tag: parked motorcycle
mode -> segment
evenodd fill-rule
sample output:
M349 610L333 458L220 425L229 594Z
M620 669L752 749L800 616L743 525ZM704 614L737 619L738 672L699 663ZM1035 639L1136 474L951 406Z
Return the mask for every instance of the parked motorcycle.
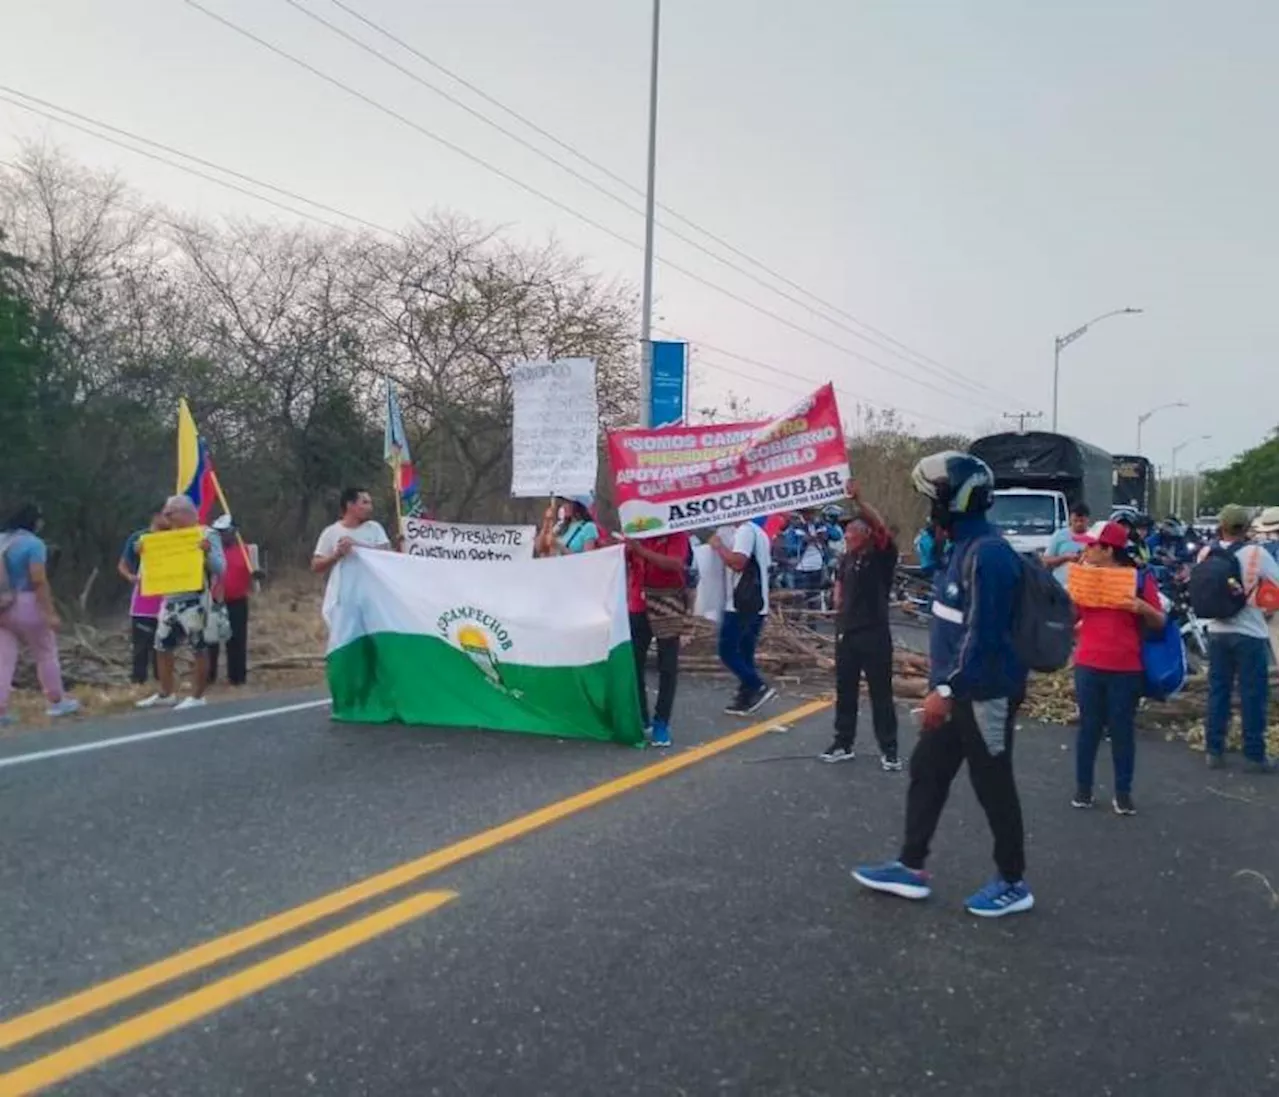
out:
M1208 659L1208 640L1207 623L1199 618L1191 607L1189 589L1190 566L1184 564L1170 565L1158 564L1153 566L1159 588L1163 611L1175 621L1186 648L1188 671L1195 673L1204 667Z

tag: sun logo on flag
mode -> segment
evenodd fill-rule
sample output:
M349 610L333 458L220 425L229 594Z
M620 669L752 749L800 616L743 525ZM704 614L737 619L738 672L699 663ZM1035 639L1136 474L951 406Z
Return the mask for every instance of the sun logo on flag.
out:
M484 630L476 625L468 623L458 628L454 636L454 641L493 685L499 688L503 687L497 659L490 644L490 638Z
M509 688L503 680L499 655L512 649L514 642L505 624L491 613L473 606L458 606L443 612L437 622L437 630L440 637L469 658L489 684L512 697L523 696L520 691Z

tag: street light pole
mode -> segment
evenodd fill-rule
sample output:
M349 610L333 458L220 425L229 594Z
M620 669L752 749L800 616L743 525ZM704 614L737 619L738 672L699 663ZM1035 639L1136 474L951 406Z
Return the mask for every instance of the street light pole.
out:
M1139 314L1144 311L1140 308L1127 307L1102 314L1062 336L1054 336L1054 361L1052 407L1052 431L1056 433L1058 429L1058 409L1060 354L1064 348L1085 334L1091 326L1111 317L1120 315Z
M1180 452L1189 445L1199 441L1209 440L1212 436L1206 434L1186 439L1177 445L1173 447L1171 465L1171 513L1177 518L1181 499L1180 485L1177 474L1177 459Z
M656 152L660 26L660 0L653 0L647 159L647 184L645 208L645 235L641 315L641 344L640 425L651 428L652 392L652 343L651 336L653 288Z
M1201 479L1201 471L1205 466L1214 462L1217 458L1210 458L1197 463L1194 470L1193 479L1193 496L1192 519L1193 523L1199 516L1199 491Z
M1135 455L1142 456L1142 429L1145 422L1158 412L1173 408L1185 408L1190 407L1186 402L1178 401L1161 405L1137 416L1137 425Z

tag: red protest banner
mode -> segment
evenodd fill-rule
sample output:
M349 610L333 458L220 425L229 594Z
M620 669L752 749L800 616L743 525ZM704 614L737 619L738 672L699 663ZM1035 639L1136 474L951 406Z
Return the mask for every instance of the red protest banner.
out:
M846 447L833 388L828 384L778 418L766 421L697 427L684 426L609 431L609 457L623 532L639 539L676 531L739 522L780 511L802 509L843 498L849 473Z

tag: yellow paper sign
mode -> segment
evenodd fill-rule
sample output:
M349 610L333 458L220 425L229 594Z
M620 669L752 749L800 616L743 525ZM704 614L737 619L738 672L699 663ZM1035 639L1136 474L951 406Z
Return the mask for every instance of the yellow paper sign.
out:
M205 535L199 525L188 528L144 534L140 539L139 548L141 563L141 591L144 596L165 595L200 592L204 583L204 555L200 545Z
M1097 567L1079 564L1069 564L1067 572L1067 590L1076 605L1093 608L1128 608L1136 594L1136 580L1134 570L1126 567Z

